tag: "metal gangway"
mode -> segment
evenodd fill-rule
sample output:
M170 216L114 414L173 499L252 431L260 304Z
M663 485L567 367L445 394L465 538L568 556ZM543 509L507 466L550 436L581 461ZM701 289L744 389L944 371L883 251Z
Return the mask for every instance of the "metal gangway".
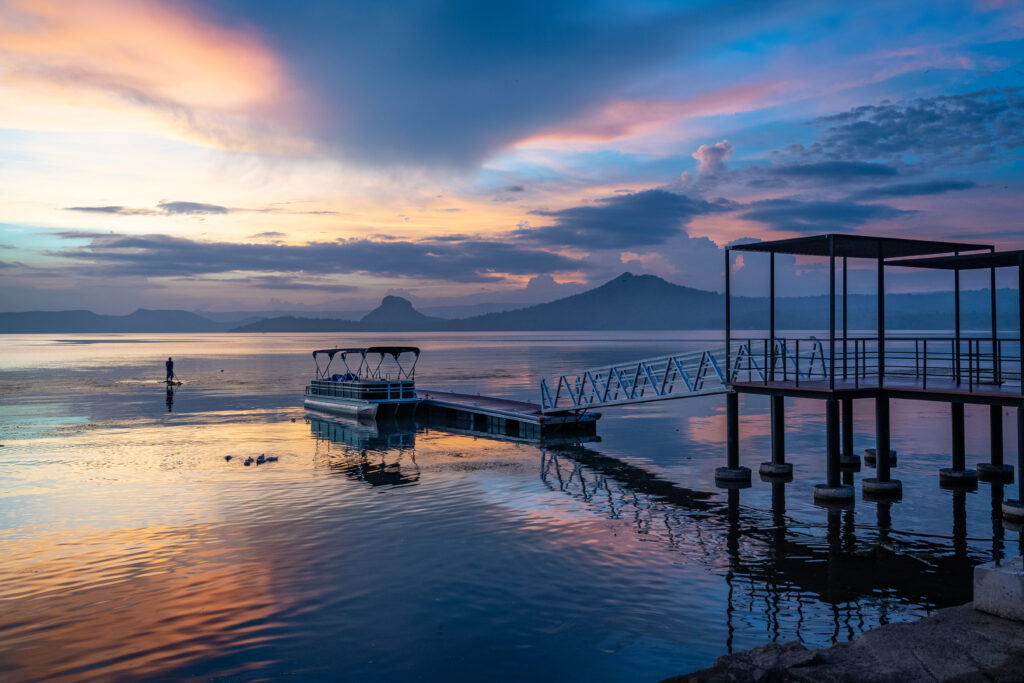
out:
M954 393L974 393L980 391L1021 392L1022 369L1018 339L926 337L887 337L881 345L877 337L837 337L833 355L829 353L830 344L812 336L805 338L761 338L733 339L727 355L724 342L718 348L610 365L546 378L540 380L541 405L543 414L727 393L733 384L756 384L799 387L857 388L870 386L925 390L942 388Z

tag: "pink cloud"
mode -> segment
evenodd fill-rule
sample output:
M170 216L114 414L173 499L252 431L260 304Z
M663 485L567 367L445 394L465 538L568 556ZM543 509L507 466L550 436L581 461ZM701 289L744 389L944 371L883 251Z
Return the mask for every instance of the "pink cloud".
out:
M692 157L698 161L698 172L701 174L714 175L726 171L725 161L733 155L734 151L734 147L726 140L722 140L712 145L705 144L700 146L697 151L692 154Z

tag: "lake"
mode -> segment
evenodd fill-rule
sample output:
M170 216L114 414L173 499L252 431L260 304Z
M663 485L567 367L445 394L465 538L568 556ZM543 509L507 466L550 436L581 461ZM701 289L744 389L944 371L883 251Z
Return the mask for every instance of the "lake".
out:
M812 502L813 485L824 481L824 405L810 400L787 400L787 459L795 465L795 479L786 486L759 481L756 466L769 458L769 401L755 396L741 401L741 461L755 470L752 488L736 492L717 489L712 473L725 459L725 398L714 396L607 409L598 423L599 442L548 445L495 439L425 424L385 423L375 429L308 417L302 409L303 388L313 371L313 348L410 343L422 347L417 386L537 401L539 376L707 347L718 332L583 332L384 335L4 335L0 366L0 678L7 680L152 678L409 680L652 681L710 665L720 654L773 641L828 646L884 623L913 619L970 598L972 565L1020 550L1016 532L1003 533L997 503L1017 496L1017 486L982 483L969 493L940 490L937 470L950 464L949 408L945 404L893 401L892 436L905 496L895 505L857 499L854 509L822 508ZM968 463L988 460L988 407L966 406ZM873 402L855 404L855 451L874 446ZM184 385L168 393L161 380L168 355ZM1015 462L1015 420L1005 419L1007 462ZM274 463L245 467L246 456L276 455Z

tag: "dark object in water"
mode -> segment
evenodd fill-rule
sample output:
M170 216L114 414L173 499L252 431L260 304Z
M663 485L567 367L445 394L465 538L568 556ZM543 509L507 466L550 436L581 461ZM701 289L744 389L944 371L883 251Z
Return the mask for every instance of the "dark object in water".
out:
M225 461L229 461L231 460L233 456L229 455L227 455L224 457Z
M256 465L262 464L267 461L266 460L265 456L266 455L262 454L256 459Z
M291 418L291 422L293 423L297 421L296 420L295 418Z
M222 369L219 371L222 373L225 371Z
M269 456L266 458L266 462L277 462L279 458L276 456Z
M245 460L243 464L246 466L250 466L254 461L252 457L250 456Z

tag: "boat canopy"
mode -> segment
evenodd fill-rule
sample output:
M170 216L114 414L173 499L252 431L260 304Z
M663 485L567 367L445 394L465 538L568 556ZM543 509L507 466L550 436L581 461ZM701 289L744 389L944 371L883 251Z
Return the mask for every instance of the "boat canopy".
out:
M363 348L338 348L314 350L312 354L317 367L316 374L317 379L333 379L329 368L337 356L345 367L346 373L337 375L339 379L352 381L365 379L382 380L390 380L393 374L398 379L413 379L420 349L412 346L376 346ZM351 355L357 355L360 361L356 367L350 366L346 358ZM407 367L400 357L404 354L413 354L412 364ZM319 364L319 358L322 354L328 356L328 362L322 369ZM392 362L385 364L387 356L392 357ZM377 357L375 364L368 356Z

